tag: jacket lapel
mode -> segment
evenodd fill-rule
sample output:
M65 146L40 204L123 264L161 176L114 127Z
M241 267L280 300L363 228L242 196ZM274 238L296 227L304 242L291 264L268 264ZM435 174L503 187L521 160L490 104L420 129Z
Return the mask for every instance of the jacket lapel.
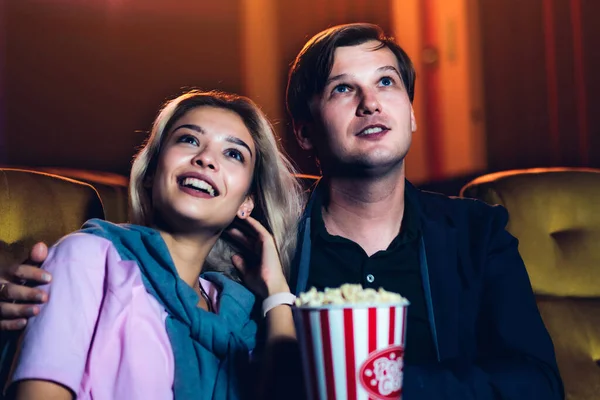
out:
M429 276L430 291L430 299L428 299L428 307L431 303L433 310L432 328L435 327L438 346L438 353L440 360L455 357L458 353L458 322L457 314L459 310L459 289L460 282L457 272L457 254L455 229L432 221L425 221L423 235L427 265L427 272Z
M418 192L416 201L421 217L423 232L423 239L421 243L421 267L423 278L423 282L432 333L440 361L455 357L458 353L458 336L459 328L457 324L460 300L460 278L458 272L458 256L456 236L457 232L449 218L437 207L428 207L427 197L423 196L407 182L407 192Z
M316 201L317 196L321 196L322 186L318 184L321 180L320 178L312 187L309 199L305 207L303 214L300 219L298 226L297 246L295 256L292 262L291 275L290 283L295 295L298 295L306 290L310 268L311 248L311 220L312 210Z

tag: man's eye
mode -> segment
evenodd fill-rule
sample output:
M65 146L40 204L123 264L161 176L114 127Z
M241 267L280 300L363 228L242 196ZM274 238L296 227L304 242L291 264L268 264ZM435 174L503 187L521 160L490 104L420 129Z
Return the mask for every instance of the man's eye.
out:
M194 145L198 145L198 141L194 136L188 135L183 135L176 141L179 143L186 143Z
M244 162L244 157L241 152L235 149L230 149L225 152L226 157L227 156L233 158L241 162Z
M380 84L383 86L391 86L394 84L394 80L392 78L388 77L384 77L380 79Z
M346 93L351 89L346 85L337 85L333 90L334 93Z

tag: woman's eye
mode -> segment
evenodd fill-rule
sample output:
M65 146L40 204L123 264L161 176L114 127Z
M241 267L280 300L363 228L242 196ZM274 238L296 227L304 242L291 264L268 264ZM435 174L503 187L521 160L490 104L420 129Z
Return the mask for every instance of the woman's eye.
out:
M380 84L383 86L391 86L394 84L394 80L392 78L388 77L384 77L380 79Z
M184 135L180 137L179 137L177 141L179 143L186 143L194 145L198 145L199 144L197 138L193 137L195 136L188 135Z
M227 156L233 158L241 162L244 162L244 157L241 152L235 149L230 149L225 152L226 157Z

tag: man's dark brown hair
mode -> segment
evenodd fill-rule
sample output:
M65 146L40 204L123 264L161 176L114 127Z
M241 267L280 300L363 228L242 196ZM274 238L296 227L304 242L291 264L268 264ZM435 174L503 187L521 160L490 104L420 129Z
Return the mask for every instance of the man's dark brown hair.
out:
M400 74L404 85L408 93L409 98L412 104L414 96L415 71L412 62L404 50L390 37L386 36L382 29L377 25L365 23L355 23L332 27L321 32L308 41L296 58L290 70L286 95L287 109L291 117L295 130L301 123L312 122L312 117L309 104L313 97L322 93L333 66L335 50L339 47L356 46L374 40L382 43L375 50L386 47L390 49L397 58Z

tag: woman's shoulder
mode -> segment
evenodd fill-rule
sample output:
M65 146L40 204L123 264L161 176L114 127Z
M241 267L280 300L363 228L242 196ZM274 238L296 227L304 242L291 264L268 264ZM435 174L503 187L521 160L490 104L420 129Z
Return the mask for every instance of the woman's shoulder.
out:
M127 225L116 224L106 221L97 219L93 219L86 222L81 229L65 236L58 241L50 248L47 260L49 263L50 260L64 262L70 260L84 261L88 265L97 264L101 266L105 266L105 261L111 254L116 253L113 237L118 237L120 232L124 232L128 230Z
M51 256L72 257L84 256L87 258L91 258L101 254L106 254L112 244L108 239L98 236L80 231L79 231L66 235L53 245L49 251L49 259Z
M84 223L84 224L79 232L84 233L92 234L100 237L104 237L110 239L116 237L120 237L133 234L134 235L155 235L159 233L155 229L140 225L121 223L119 224L100 219L91 219Z

